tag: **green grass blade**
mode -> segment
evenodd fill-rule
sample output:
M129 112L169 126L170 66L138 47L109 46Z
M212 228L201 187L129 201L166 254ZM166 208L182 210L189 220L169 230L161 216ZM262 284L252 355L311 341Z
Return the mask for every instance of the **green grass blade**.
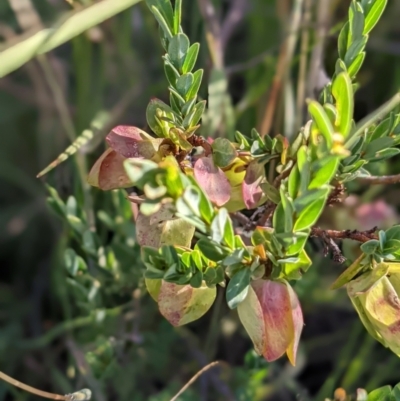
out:
M12 46L11 46L0 52L0 78L19 68L37 55L45 53L57 47L82 33L90 28L127 9L142 0L105 0L77 12L73 12L53 27L44 29Z

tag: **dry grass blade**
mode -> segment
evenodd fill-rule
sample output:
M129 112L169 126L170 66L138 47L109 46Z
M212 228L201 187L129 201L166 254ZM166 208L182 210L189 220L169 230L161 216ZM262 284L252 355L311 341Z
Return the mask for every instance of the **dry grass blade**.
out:
M202 374L214 367L218 365L223 365L221 364L227 365L225 362L221 361L214 361L205 366L192 377L179 391L170 401L176 401L180 395L184 393Z

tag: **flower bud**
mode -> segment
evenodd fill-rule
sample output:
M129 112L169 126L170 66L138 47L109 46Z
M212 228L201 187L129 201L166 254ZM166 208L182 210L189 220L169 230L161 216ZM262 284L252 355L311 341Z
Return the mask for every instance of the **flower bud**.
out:
M297 296L292 288L286 281L256 280L251 283L247 297L238 307L238 313L241 321L253 342L256 352L264 357L268 362L273 361L279 358L286 352L291 364L295 366L296 355L299 341L303 326L303 317L301 307Z

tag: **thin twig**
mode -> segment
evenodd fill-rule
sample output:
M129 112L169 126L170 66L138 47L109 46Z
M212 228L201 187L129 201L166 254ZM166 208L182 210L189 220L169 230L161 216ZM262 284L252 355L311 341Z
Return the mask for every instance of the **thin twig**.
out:
M386 184L393 184L400 183L400 174L396 174L398 175L375 176L365 177L360 178L360 181L373 185Z
M335 230L328 230L322 229L318 227L312 227L310 236L315 237L325 237L333 239L349 239L364 243L370 240L374 239L378 239L378 237L375 233L377 229L377 226L369 230L364 231L354 230L341 230L343 231Z
M220 364L226 364L225 362L221 361L214 361L205 366L192 377L179 391L170 401L176 401L180 395L186 391L201 375L210 369Z
M72 401L76 400L85 401L90 400L91 396L91 391L87 389L81 390L72 394L63 395L52 393L46 392L33 387L19 381L11 377L0 371L0 379L14 386L37 396L49 399L64 401Z

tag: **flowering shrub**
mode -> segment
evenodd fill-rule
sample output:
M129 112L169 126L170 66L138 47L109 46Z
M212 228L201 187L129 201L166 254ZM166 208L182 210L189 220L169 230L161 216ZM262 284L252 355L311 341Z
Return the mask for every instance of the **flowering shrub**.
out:
M340 201L345 183L358 178L369 178L367 164L381 161L399 154L400 115L392 111L400 102L398 95L366 119L357 124L353 121L355 82L356 75L363 63L368 36L384 10L387 1L351 1L349 19L340 32L338 46L339 55L332 78L322 91L319 100L307 100L310 119L290 143L284 136L261 136L254 128L249 137L237 131L234 142L226 138L207 139L198 134L207 103L197 98L203 74L203 69L194 70L200 44L191 44L181 27L181 1L176 1L174 10L169 0L148 0L147 4L160 25L161 42L165 50L163 58L165 72L169 85L170 105L154 98L150 101L146 113L150 133L128 126L116 126L106 138L109 147L93 166L88 179L90 184L104 190L134 187L136 192L129 195L130 201L140 207L136 221L138 240L141 246L148 291L158 304L160 312L171 324L178 326L194 321L206 313L215 300L217 286L226 287L226 300L229 307L238 310L239 317L253 342L257 352L269 361L276 360L286 352L291 363L295 365L297 349L303 325L303 316L298 299L290 283L303 279L312 263L304 247L310 236L320 236L333 249L336 260L343 262L343 257L334 242L333 238L353 238L363 242L360 258L334 282L333 289L346 285L351 300L370 334L397 354L400 349L397 333L400 326L400 307L397 278L400 258L400 226L376 233L376 228L363 232L333 232L315 227L319 217L327 206ZM255 211L249 218L240 212L245 209ZM237 232L250 234L251 244Z

